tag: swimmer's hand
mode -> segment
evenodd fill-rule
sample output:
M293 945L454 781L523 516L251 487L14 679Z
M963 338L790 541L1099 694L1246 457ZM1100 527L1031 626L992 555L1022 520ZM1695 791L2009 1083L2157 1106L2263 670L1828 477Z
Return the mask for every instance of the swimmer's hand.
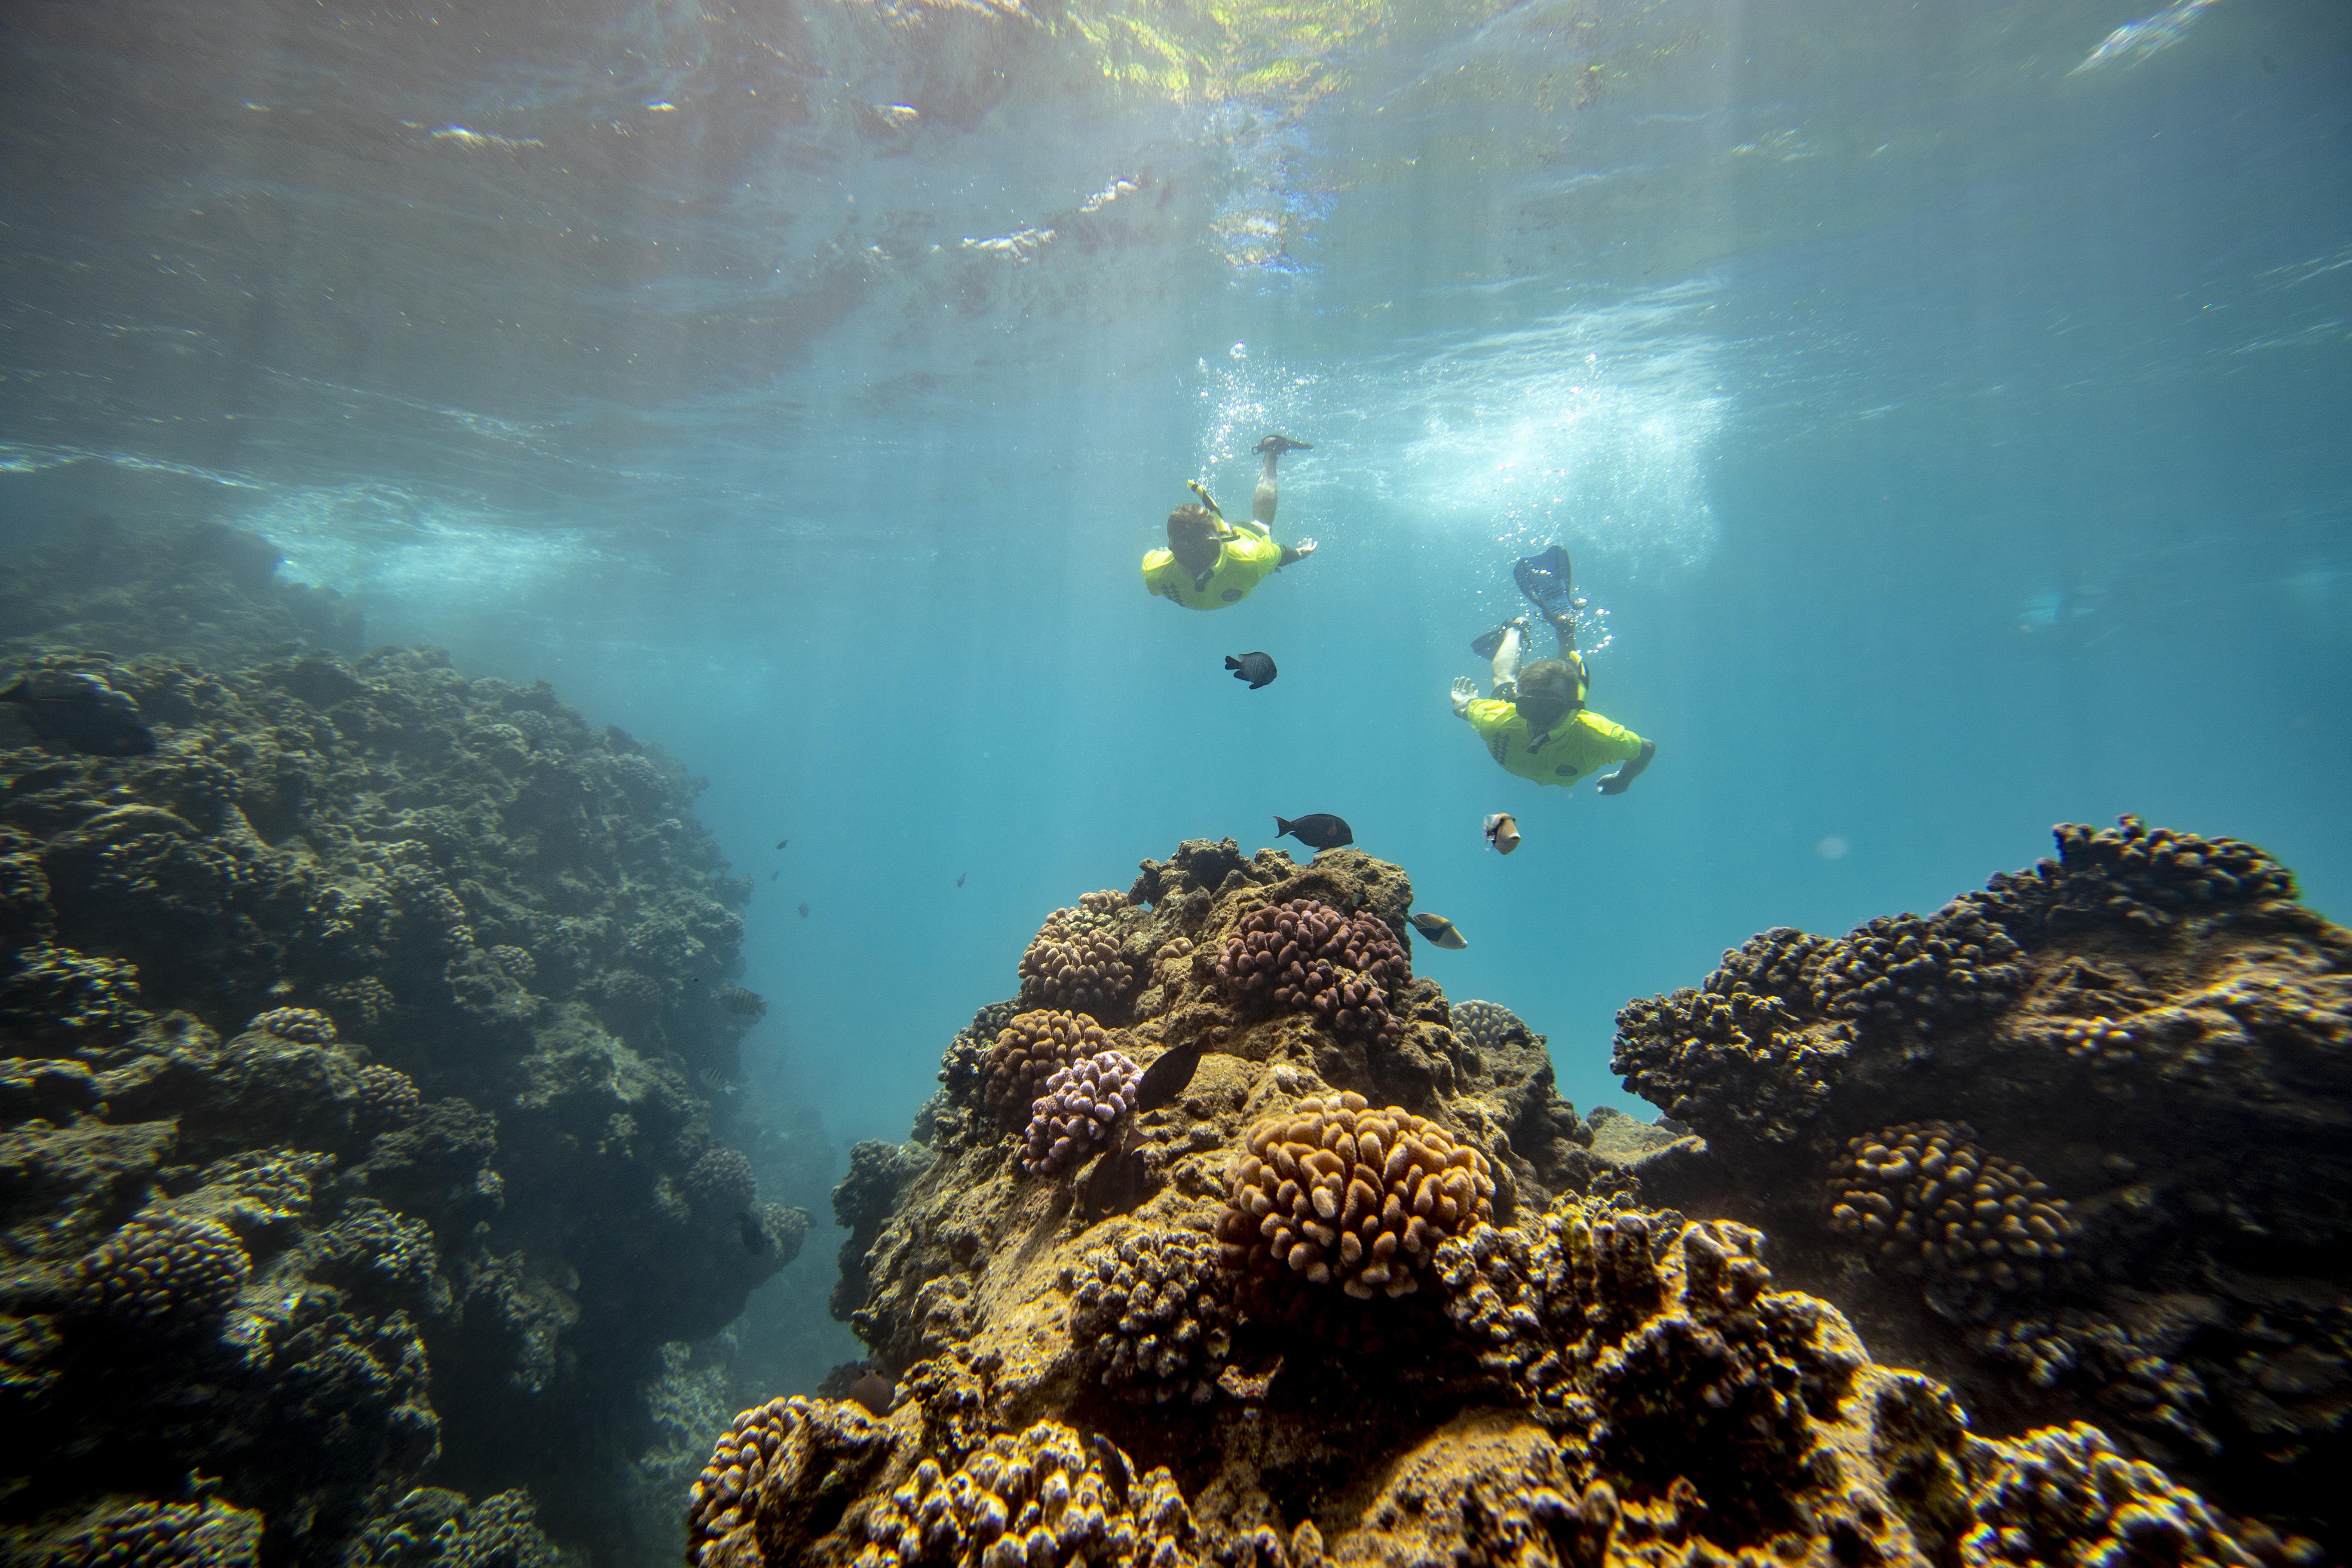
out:
M1638 756L1626 762L1613 773L1602 779L1596 787L1601 794L1610 795L1622 795L1637 776L1648 767L1656 754L1657 747L1655 742L1643 740L1642 752Z
M1475 684L1470 678L1455 678L1452 682L1449 695L1454 712L1459 717L1466 717L1467 708L1475 696Z
M1318 547L1316 540L1309 538L1301 541L1293 548L1299 558L1304 558L1314 553Z
M1603 778L1596 786L1598 793L1606 795L1620 795L1628 789L1633 781L1626 769L1621 767L1618 771Z

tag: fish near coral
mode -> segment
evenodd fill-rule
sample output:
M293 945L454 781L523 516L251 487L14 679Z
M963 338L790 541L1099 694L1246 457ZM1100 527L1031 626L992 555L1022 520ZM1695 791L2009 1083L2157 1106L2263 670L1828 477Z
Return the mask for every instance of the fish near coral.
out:
M726 987L718 992L714 998L721 1009L733 1016L756 1018L764 1015L768 1005L765 999L749 988L738 985Z
M1343 818L1331 814L1312 814L1297 819L1286 820L1276 815L1277 837L1292 836L1318 851L1350 845L1354 842L1350 827Z
M1491 814L1484 819L1483 830L1489 846L1507 857L1518 847L1521 837L1514 816L1507 813Z
M1428 912L1416 912L1409 916L1410 923L1433 945L1450 950L1460 950L1467 947L1468 942L1453 921L1443 916Z
M1276 679L1277 669L1272 658L1260 650L1234 656L1225 656L1224 668L1234 673L1234 679L1245 682L1250 689L1256 690Z
M861 1405L876 1417L887 1415L895 1396L895 1389L891 1381L869 1369L850 1384L846 1396Z

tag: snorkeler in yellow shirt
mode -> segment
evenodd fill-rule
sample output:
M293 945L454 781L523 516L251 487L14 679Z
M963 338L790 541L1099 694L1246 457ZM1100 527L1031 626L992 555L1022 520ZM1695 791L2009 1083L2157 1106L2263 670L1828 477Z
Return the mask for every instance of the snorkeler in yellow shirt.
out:
M1147 591L1191 609L1215 610L1242 601L1267 575L1314 552L1316 541L1305 539L1296 547L1279 545L1270 535L1278 500L1276 465L1284 452L1312 447L1279 435L1267 435L1255 448L1264 459L1254 494L1252 523L1244 529L1229 524L1204 486L1189 482L1199 503L1178 507L1167 519L1169 547L1147 552L1141 567Z
M1622 764L1596 785L1601 795L1621 795L1651 763L1657 750L1654 742L1584 708L1590 679L1577 648L1570 556L1555 544L1539 555L1519 561L1514 572L1521 588L1552 626L1559 657L1519 666L1528 626L1523 616L1486 633L1473 643L1474 650L1492 658L1492 696L1481 700L1471 679L1456 678L1449 692L1454 712L1470 722L1500 766L1543 785L1570 785L1612 763Z

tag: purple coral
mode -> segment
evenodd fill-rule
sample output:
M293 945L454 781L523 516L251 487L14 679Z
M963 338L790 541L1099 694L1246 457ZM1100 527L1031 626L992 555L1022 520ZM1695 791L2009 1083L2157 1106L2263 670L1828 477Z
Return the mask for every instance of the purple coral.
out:
M1024 1134L1023 1166L1030 1173L1054 1174L1070 1168L1108 1140L1109 1129L1133 1107L1141 1076L1141 1068L1127 1054L1114 1050L1081 1059L1055 1072L1047 1081L1045 1092L1033 1102L1033 1113Z

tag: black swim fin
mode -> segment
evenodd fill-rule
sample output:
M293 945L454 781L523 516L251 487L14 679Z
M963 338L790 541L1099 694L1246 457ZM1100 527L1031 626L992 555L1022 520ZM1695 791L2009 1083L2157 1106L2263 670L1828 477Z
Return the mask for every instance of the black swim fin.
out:
M1292 439L1279 434L1269 433L1258 443L1254 451L1263 455L1270 453L1277 457L1291 450L1313 450L1312 445Z
M1474 653L1483 658L1492 658L1511 627L1511 623L1506 623L1479 635L1471 644Z
M1520 558L1514 565L1514 579L1524 595L1536 605L1548 621L1556 621L1573 613L1572 565L1567 550L1556 543L1535 556Z

